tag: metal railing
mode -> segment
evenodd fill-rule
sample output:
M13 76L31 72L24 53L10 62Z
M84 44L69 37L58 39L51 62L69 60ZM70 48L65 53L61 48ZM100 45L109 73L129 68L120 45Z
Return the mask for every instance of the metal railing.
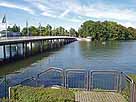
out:
M77 69L66 69L66 70L59 68L50 68L38 74L37 77L32 77L25 80L20 83L16 84L17 85L19 84L27 86L38 87L49 87L55 85L61 86L67 88L73 88L81 90L94 91L111 91L121 93L128 101L129 102L136 102L136 85L134 81L127 75L125 73L112 70L97 70L91 71L93 70ZM12 82L12 85L10 85L10 83L3 84L8 81L6 81L2 80L0 83L0 92L5 91L3 95L8 95L8 87L10 87L14 86ZM6 80L8 80L7 78Z

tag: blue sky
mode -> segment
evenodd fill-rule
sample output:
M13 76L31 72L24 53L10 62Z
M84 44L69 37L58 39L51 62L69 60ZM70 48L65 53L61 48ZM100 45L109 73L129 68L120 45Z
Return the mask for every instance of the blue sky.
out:
M39 22L44 26L47 24L53 25L51 26L55 27L62 26L68 29L71 27L78 29L83 22L90 19L95 21L100 20L100 21L109 20L115 21L126 26L131 26L136 28L136 0L0 0L0 19L2 20L4 14L6 14L8 23L10 25L17 23L16 24L22 27L25 26L25 23L27 19L29 22L29 26L33 25L38 26ZM0 22L0 30L1 28L2 30L3 26Z

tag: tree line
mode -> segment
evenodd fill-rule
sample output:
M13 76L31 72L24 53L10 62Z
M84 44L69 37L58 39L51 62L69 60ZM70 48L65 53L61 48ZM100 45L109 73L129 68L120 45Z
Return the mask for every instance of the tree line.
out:
M78 31L78 33L81 37L85 37L90 36L95 40L103 40L101 41L110 40L129 40L136 39L136 29L132 28L133 27L128 27L128 28L124 26L122 26L122 25L115 22L110 21L106 21L102 22L98 21L94 22L96 21L89 20L89 21L84 22L81 26Z
M46 26L45 27L41 26L39 27L31 26L28 28L24 27L21 31L19 26L15 25L12 27L8 27L8 31L17 32L21 32L23 36L30 36L28 35L35 36L69 36L82 37L86 37L90 36L95 40L103 40L101 41L110 40L129 40L136 39L136 29L131 27L128 27L128 28L122 25L117 23L117 22L108 21L104 21L104 22L88 20L83 23L77 31L73 28L70 28L70 30L66 30L66 29L60 26L61 27L54 28L50 25L49 24ZM29 30L29 34L28 32Z
M51 25L47 24L48 25L44 27L42 26L39 27L31 26L27 28L28 27L24 27L21 31L20 28L20 27L16 25L15 25L12 27L9 26L7 30L11 32L21 32L22 34L22 36L73 36L78 37L78 32L73 28L69 29L71 30L66 30L66 29L60 26L60 27L55 28L54 26L54 29Z

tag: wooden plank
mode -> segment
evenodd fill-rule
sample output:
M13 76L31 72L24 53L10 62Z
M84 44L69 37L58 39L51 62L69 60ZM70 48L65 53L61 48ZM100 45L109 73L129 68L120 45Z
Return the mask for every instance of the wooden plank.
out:
M121 94L113 92L97 92L83 91L78 91L77 93L76 91L75 98L76 102L127 102L123 96Z

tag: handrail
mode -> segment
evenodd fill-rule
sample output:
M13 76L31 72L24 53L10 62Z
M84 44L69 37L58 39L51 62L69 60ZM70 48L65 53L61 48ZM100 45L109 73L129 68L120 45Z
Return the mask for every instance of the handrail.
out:
M47 72L52 70L60 72L64 71L62 70L64 69L60 68L51 67L42 72L36 75L39 77L39 75L40 75Z
M32 77L28 78L17 84L16 85L20 84L27 83L28 80L28 84L30 83L29 80L35 81L33 82L36 83L40 82L40 80L43 80L44 82L44 79L40 79L41 77L39 76L45 73L46 76L48 73L49 72L55 71L63 75L55 78L60 78L61 85L62 85L67 88L71 88L69 86L70 82L69 81L74 85L74 88L78 89L84 89L89 91L94 89L96 88L97 90L97 83L98 85L98 86L102 84L102 88L105 87L109 87L110 83L113 85L113 90L118 90L117 91L117 92L121 92L122 88L122 78L126 78L123 80L128 81L130 85L130 90L129 88L130 93L130 97L129 98L130 102L136 102L136 84L131 77L126 74L127 73L117 71L115 70L94 70L78 69L65 69L53 67L51 67L49 68L38 74L37 73L37 77ZM100 78L101 78L101 75L111 75L111 80L110 77L105 77L106 79L99 79ZM104 88L105 92L107 89L108 91L112 90L107 88ZM54 79L53 81L59 81L55 79ZM96 75L98 79L97 79L95 79L96 77ZM74 78L79 78L77 79L72 79ZM75 76L70 76L73 75ZM48 78L47 80L49 81ZM112 78L113 76L113 80ZM8 86L10 86L9 84ZM38 87L37 85L36 87Z

